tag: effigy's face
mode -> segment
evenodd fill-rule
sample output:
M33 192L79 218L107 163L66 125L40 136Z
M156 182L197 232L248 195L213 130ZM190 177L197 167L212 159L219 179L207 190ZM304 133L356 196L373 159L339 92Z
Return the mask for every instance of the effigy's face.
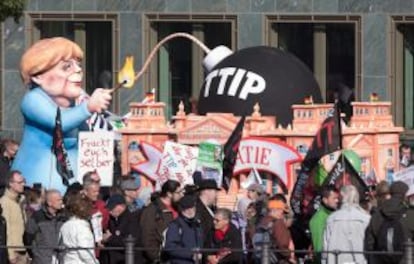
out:
M50 96L55 97L61 97L69 99L74 99L80 96L82 89L83 72L79 61L75 59L71 59L67 60L63 60L47 71L43 73L36 77L36 81Z

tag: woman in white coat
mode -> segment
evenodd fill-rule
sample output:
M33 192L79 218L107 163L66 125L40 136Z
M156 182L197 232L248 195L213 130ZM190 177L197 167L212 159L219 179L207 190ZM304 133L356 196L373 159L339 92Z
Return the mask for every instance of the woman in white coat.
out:
M97 264L99 263L95 256L94 247L95 247L94 238L88 218L90 217L90 213L92 209L92 205L90 201L84 198L80 193L69 198L67 202L67 208L71 216L69 220L62 225L59 236L60 238L60 245L66 249L59 255L60 263L67 264ZM72 248L86 248L84 249L70 249Z

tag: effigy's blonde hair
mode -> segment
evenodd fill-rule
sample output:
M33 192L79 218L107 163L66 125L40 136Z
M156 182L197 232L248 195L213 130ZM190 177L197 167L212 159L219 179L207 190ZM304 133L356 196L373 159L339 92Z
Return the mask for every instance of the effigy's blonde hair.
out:
M56 65L59 61L63 60L67 60L73 58L79 60L83 59L83 52L79 46L72 41L62 37L56 37L52 38L48 38L42 39L38 41L29 48L23 55L20 64L20 70L21 76L23 81L26 85L31 83L31 77L43 73L47 71Z

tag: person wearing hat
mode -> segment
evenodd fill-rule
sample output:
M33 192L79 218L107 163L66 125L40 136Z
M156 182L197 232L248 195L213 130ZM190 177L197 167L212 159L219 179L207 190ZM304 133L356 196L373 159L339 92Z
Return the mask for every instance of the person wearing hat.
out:
M138 210L138 206L137 201L139 193L139 189L140 185L137 183L136 179L131 177L132 178L123 179L120 184L120 189L122 190L124 197L126 201L127 207L130 212L134 212Z
M203 239L202 230L200 224L200 220L195 217L196 213L196 197L193 195L185 195L178 203L179 217L172 221L168 226L164 250L164 257L170 261L170 264L188 264L199 263L201 260L201 254L192 252L194 248L202 248L203 244Z
M375 251L377 248L378 241L377 239L379 235L382 223L386 220L392 221L394 219L399 219L400 223L402 224L404 233L403 237L399 237L398 240L403 241L407 241L408 238L413 239L414 229L414 211L408 207L406 203L406 195L409 189L408 185L401 181L395 181L390 186L389 190L391 197L383 202L379 209L373 213L365 234L364 251ZM367 258L369 263L383 263L383 256L368 255Z
M217 192L221 189L219 189L215 180L211 179L205 179L200 181L198 191L199 189L199 194L196 207L197 209L197 218L201 220L201 226L204 234L212 230L213 226L214 211L213 206L215 206L217 199Z
M103 237L102 244L106 247L125 247L125 240L130 234L137 240L139 239L140 229L138 223L139 220L137 214L130 212L127 208L127 204L125 198L120 194L114 194L107 200L106 207L110 213L110 217L108 225L108 229L105 233ZM125 257L124 250L107 250L108 264L121 264L125 263ZM139 253L138 250L135 254L135 263L140 263Z
M275 254L279 263L296 263L294 260L294 253L286 252L282 250L294 250L294 248L290 232L286 224L285 219L285 215L289 213L289 209L286 203L282 200L270 200L267 205L267 214L260 222L257 229L268 230L271 237L272 245L275 249L282 251Z

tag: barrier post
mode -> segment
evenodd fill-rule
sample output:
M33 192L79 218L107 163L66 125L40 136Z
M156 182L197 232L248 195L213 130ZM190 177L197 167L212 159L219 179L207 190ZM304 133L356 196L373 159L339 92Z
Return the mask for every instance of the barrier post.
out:
M269 260L270 256L269 252L270 248L270 237L269 232L264 232L263 242L262 247L262 252L261 256L262 256L261 260L261 264L269 264Z
M128 235L126 239L125 240L125 264L134 264L134 258L135 254L134 249L135 243L135 239L132 235Z
M404 247L405 263L409 264L413 263L413 243L411 239L409 237L405 243L404 242Z

